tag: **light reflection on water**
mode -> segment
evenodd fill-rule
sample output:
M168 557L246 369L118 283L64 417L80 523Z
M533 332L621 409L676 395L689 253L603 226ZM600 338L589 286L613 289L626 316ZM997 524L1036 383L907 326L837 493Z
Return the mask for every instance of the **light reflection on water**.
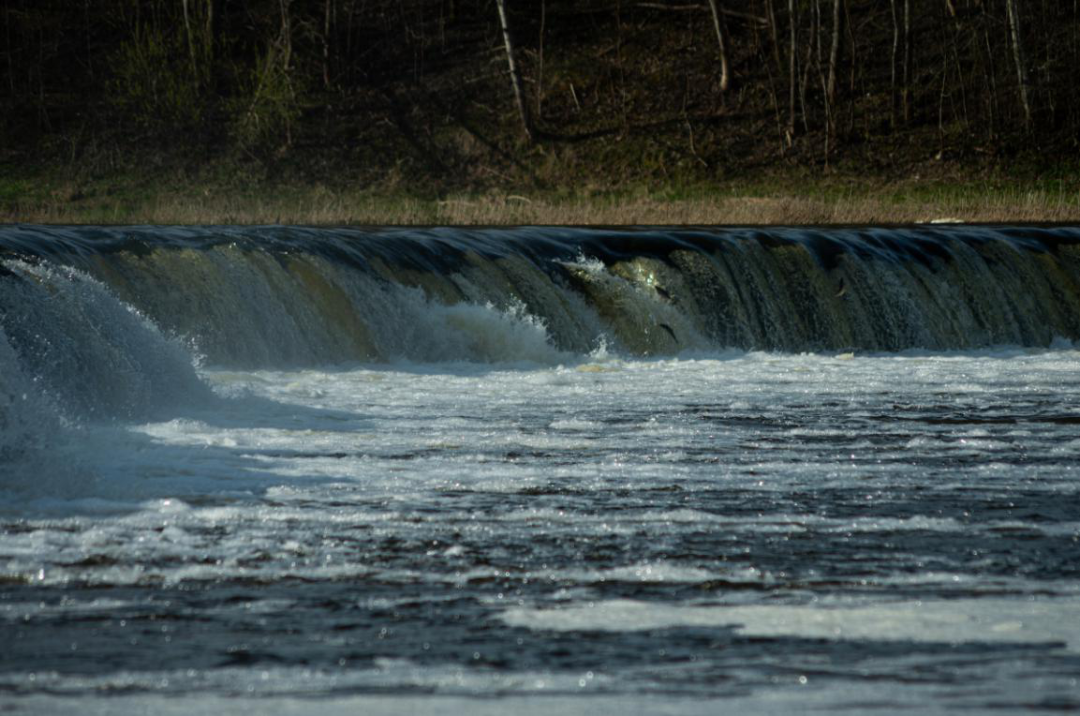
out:
M195 711L220 709L219 697L254 697L229 707L301 713L311 706L285 698L320 696L322 708L529 710L701 713L729 707L764 713L803 708L1064 708L1080 706L1080 506L1079 353L1064 345L1059 350L887 355L685 354L680 359L625 361L600 355L559 366L476 364L375 366L289 372L203 371L220 398L162 423L84 427L65 437L66 464L49 463L50 478L6 495L0 518L0 702L56 714L78 702L87 712L169 711L167 696ZM475 695L509 700L460 702Z

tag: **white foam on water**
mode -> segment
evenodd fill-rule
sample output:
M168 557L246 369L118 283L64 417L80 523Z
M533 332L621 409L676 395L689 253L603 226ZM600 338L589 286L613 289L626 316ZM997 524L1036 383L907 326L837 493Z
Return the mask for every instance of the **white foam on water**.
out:
M0 708L52 714L222 712L670 713L913 710L1002 706L1019 689L1030 706L1044 685L1054 697L1076 692L1064 669L1080 648L1078 588L1068 556L1077 536L1075 404L1080 351L1060 339L1049 350L991 344L1045 341L1070 322L1026 295L1056 296L1037 268L1055 256L1018 254L1016 275L1002 275L970 244L949 245L952 267L899 259L890 248L844 253L830 276L798 244L774 253L753 241L728 242L714 254L677 247L670 261L613 254L552 265L518 255L433 251L431 262L397 250L425 242L405 235L378 260L341 261L286 235L275 253L242 241L171 249L115 232L115 252L67 257L84 270L7 260L0 281L0 569L0 630L32 634L15 645L55 656L0 672ZM143 619L165 594L176 600L174 617L210 619L224 654L238 615L299 628L303 644L275 630L264 662L163 671L110 625L126 616ZM450 643L466 632L450 615L478 621L465 629L523 667L489 667L446 644L438 664L410 651L409 640L438 628ZM366 652L346 630L324 628L337 620L417 630ZM723 648L687 645L680 658L665 662L663 629L713 630ZM82 649L98 647L126 665L113 668L66 650L78 630ZM971 351L866 352L848 346L981 346ZM810 353L727 350L723 343L802 350L817 344L841 348ZM195 370L192 338L218 367ZM595 663L579 669L583 651L596 645ZM837 302L835 273L846 281L846 299ZM358 259L363 242L335 247ZM966 645L964 656L926 644ZM299 662L315 644L326 659ZM746 650L731 634L761 638ZM813 279L791 292L793 275ZM811 650L782 641L814 639ZM204 603L203 595L242 595Z
M554 581L564 581L580 583L601 582L622 582L646 584L679 583L695 584L716 580L747 581L761 581L761 575L757 570L751 567L726 570L706 569L676 564L666 561L639 562L621 567L606 569L563 569L541 570L531 573L532 577Z
M0 493L7 497L1 511L16 511L30 504L47 509L81 499L87 509L101 508L101 500L140 498L138 485L128 486L123 468L133 448L121 424L127 421L150 418L181 408L208 403L212 395L196 374L188 345L162 334L150 320L116 298L106 286L77 270L7 261L3 265L12 275L0 280Z
M992 415L1016 396L1028 401L1019 416L1063 413L1080 355L1054 353L825 357L760 352L646 360L594 356L560 364L529 358L502 362L396 363L280 371L201 370L217 397L164 415L72 425L60 435L80 473L58 472L51 488L39 488L32 469L20 502L10 502L11 483L3 484L3 515L20 526L0 537L0 581L28 588L133 587L140 589L200 589L222 584L378 584L396 591L493 588L476 602L498 608L495 583L525 578L551 592L542 609L526 601L502 613L499 623L539 631L628 631L684 627L735 630L741 635L859 641L1065 645L1077 651L1075 582L999 573L962 553L944 564L922 565L899 553L895 573L834 578L827 588L902 593L923 590L964 595L954 600L797 604L762 603L777 589L812 593L816 574L794 578L759 565L752 552L646 559L639 553L616 553L598 567L586 563L528 564L514 573L496 564L505 538L619 544L642 535L655 542L695 535L742 544L807 544L826 539L899 540L985 540L1003 528L1068 539L1076 534L1076 521L1066 517L965 518L959 512L864 516L856 505L952 490L1007 502L1009 489L1073 499L1078 490L1069 458L1070 424L1031 423L1021 441L1034 460L949 463L966 450L959 439L1008 444L1001 426L887 422L899 415ZM280 689L266 692L258 669L184 675L159 672L43 676L42 687L59 694L115 689L153 690L162 679L191 685L178 703L193 710L215 702L199 693L237 688L239 708L312 708L296 695L383 688L411 694L386 708L472 708L470 700L439 702L446 694L514 697L543 692L577 693L579 674L455 672L387 658L374 668L339 676L267 669ZM708 589L720 603L601 599L596 593L609 586L630 593L694 593L695 585L726 581L751 586L723 603L723 590ZM155 707L161 704L142 694L129 701L86 699L86 713ZM385 539L405 541L410 556L394 564L372 558L365 546ZM66 613L21 601L0 612L5 623ZM812 496L830 489L851 497L841 515L815 511ZM614 703L636 682L633 670L613 675L603 701ZM62 698L38 695L17 703L62 713ZM104 603L70 607L70 614L123 612L127 605ZM888 702L929 704L929 696L896 687ZM671 700L672 713L716 706L688 697ZM520 324L531 350L546 351L539 327ZM594 712L596 700L567 701L568 712ZM784 690L767 686L756 696L759 709ZM705 507L743 502L754 507L719 514ZM289 606L270 602L251 608L286 614ZM843 696L829 691L822 708L843 704ZM795 417L815 426L803 431L785 426ZM910 459L943 461L939 473ZM433 700L415 698L410 689L430 689ZM923 440L915 454L902 447L911 439ZM342 709L375 702L337 701ZM1033 592L1061 595L1029 602ZM522 698L521 709L544 709ZM983 386L951 393L953 385Z
M138 419L191 403L207 394L195 373L190 349L179 340L165 336L151 320L117 298L108 287L78 270L8 261L5 268L15 271L18 278L0 281L0 309L4 309L1 329L11 350L0 356L6 363L15 362L32 381L39 400L44 399L67 420L78 422L98 422Z
M800 713L826 713L837 710L892 710L932 715L954 713L955 704L934 704L931 700L936 694L933 689L911 688L919 693L883 692L881 685L853 687L825 684L746 697L675 699L669 696L592 694L575 697L556 695L481 697L395 695L391 696L329 696L316 699L290 698L191 696L178 701L172 696L133 696L116 699L89 700L82 697L29 697L9 700L12 706L30 714L47 714L53 716L109 716L116 714L152 714L161 716L228 713L240 716L308 716L315 708L322 716L354 716L358 714L457 716L464 714L479 716L548 716L552 714L603 716L705 716L733 712L765 716L787 716Z
M956 644L971 643L1058 643L1073 652L1080 651L1080 599L997 599L989 598L859 604L702 606L661 604L629 600L608 600L570 607L543 609L513 607L499 616L506 625L548 631L634 631L680 628L732 628L743 636L840 640L866 640Z

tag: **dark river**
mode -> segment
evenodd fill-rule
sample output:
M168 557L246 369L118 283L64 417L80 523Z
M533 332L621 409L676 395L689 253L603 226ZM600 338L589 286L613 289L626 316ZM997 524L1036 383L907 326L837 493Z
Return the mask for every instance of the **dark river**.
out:
M1055 227L406 230L0 226L0 712L20 714L716 714L1070 711L1080 703L1080 229Z

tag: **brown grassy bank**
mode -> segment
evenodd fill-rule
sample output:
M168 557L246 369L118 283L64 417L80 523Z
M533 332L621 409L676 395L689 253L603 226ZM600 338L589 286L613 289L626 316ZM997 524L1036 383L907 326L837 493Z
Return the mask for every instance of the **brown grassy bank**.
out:
M1080 223L1080 191L1028 186L987 187L967 186L887 186L870 189L803 188L743 191L728 189L710 192L639 192L586 196L501 194L461 195L439 199L379 195L322 188L291 188L253 192L223 192L163 191L137 195L69 196L53 191L42 197L23 196L0 205L0 221L7 223L96 224L282 224L327 225L751 225L807 224L896 224L953 221L976 223Z

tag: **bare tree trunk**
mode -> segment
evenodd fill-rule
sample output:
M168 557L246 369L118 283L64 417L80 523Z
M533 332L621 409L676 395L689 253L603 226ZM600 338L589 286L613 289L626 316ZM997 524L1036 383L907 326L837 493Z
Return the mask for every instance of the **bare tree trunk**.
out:
M942 156L945 150L945 124L944 120L945 112L944 108L947 91L947 84L949 73L949 54L947 46L947 39L944 35L944 24L942 24L942 41L941 39L942 55L941 86L940 86L938 106L938 127L939 149L938 157Z
M722 19L718 5L718 0L708 0L712 13L714 27L718 42L721 67L720 90L725 93L729 88L730 84L730 71L727 48L729 44L727 36L726 28Z
M353 57L354 35L356 8L355 0L348 0L345 11L345 30L344 47L341 52L344 57ZM354 67L355 63L347 62L342 64L341 70L343 82L350 82L354 81L356 74Z
M205 52L207 64L207 72L212 75L215 49L214 36L214 4L215 0L206 0L205 37Z
M899 123L898 78L898 72L897 63L899 54L900 38L900 25L897 7L897 0L890 0L890 7L893 31L890 64L890 104L893 128L897 127Z
M280 28L283 57L282 63L283 69L287 72L291 71L292 48L292 39L290 6L293 0L280 0L281 24Z
M512 86L519 112L523 130L527 140L533 141L533 130L516 61L514 48L505 6L506 0L496 0L505 47Z
M950 29L952 40L949 44L949 50L951 50L960 90L961 107L965 131L971 132L967 79L971 73L963 71L964 66L958 49L961 45L961 22L957 19Z
M779 155L784 156L786 152L786 142L783 117L776 84L772 69L768 62L764 62L767 71L770 96L775 117L779 147Z
M770 38L774 59L778 73L782 75L783 69L778 35L779 35L777 24L774 0L766 0L766 14Z
M536 116L542 120L543 112L544 46L546 28L546 0L541 0L539 33L537 59L536 100L535 99Z
M799 100L804 132L809 133L810 129L810 112L808 108L807 95L809 90L811 71L814 65L814 58L815 40L818 27L818 14L812 11L816 8L816 2L811 6L809 36L806 41L805 61L801 69L802 75L799 84Z
M295 93L292 83L292 63L291 65L293 47L292 42L292 20L290 12L292 0L280 0L281 22L280 32L281 32L282 69L289 87L290 99L295 99ZM286 146L291 147L293 143L293 122L289 119L285 124Z
M199 65L196 54L189 9L189 0L181 0L186 39L190 57L193 76L199 77Z
M910 122L911 116L910 86L912 61L911 20L911 0L904 0L903 11L903 55L901 96L903 117L905 124Z
M796 124L796 109L798 85L797 56L797 29L796 0L788 0L789 46L789 113L787 133L789 147L793 142Z
M822 35L824 28L821 7L823 0L814 0L812 28L813 42L815 49L814 63L817 69L818 79L821 87L825 118L824 158L825 166L828 167L831 150L831 144L833 129L833 110L829 88L829 79L826 74L826 66L822 58Z
M832 34L828 69L827 92L827 102L831 106L835 103L837 76L840 46L842 19L842 0L834 0L832 18Z
M1021 38L1017 0L1006 0L1009 30L1012 44L1013 56L1019 84L1019 94L1024 116L1025 128L1030 128L1032 115L1028 92L1029 78Z
M15 78L13 42L12 39L12 16L10 4L5 3L4 7L5 23L5 30L8 80L12 102L14 102L17 92L17 87Z
M89 77L93 80L95 72L93 54L91 46L91 26L92 28L91 15L90 0L84 0L83 7L83 18L84 32L83 36L86 55L86 64Z
M1039 63L1042 77L1036 80L1037 84L1048 87L1052 86L1052 77L1051 68L1058 64L1055 57L1056 45L1045 33L1045 28L1051 27L1047 16L1047 1L1043 0L1042 5L1040 19L1037 26L1040 31L1041 39L1036 40L1036 45L1044 50L1042 62ZM1057 111L1058 105L1056 93L1052 91L1045 93L1044 109L1049 111L1050 126L1057 126Z
M821 5L824 0L814 0L812 5L811 38L814 50L813 64L816 68L821 89L826 118L828 122L830 110L827 88L826 66L822 59L822 34L824 26L822 20ZM808 53L807 65L811 64L810 54Z
M323 82L326 89L330 89L330 36L333 11L332 0L326 0L325 4L324 13L322 52L323 56Z
M989 138L992 142L996 135L999 100L996 79L996 67L994 61L994 54L985 15L983 21L983 36L986 61L986 70L985 74L987 79L988 99Z
M45 31L42 27L38 33L38 50L36 80L37 78L37 105L39 126L46 131L51 131L52 127L46 98L45 73L44 69L46 64L46 38ZM31 79L28 83L28 90L32 90Z
M845 1L843 8L844 16L843 25L850 49L850 57L849 92L852 98L867 94L864 92L857 92L857 84L861 78L865 90L865 78L859 73L862 66L859 55L858 45L852 26L850 11L850 5ZM848 111L848 134L854 133L856 117L856 101L853 99L847 103ZM869 115L864 115L864 119L867 123L865 134L869 136Z
M192 75L199 84L209 85L211 80L214 50L213 32L214 10L214 0L181 0L185 35L190 58Z
M1073 28L1072 37L1072 66L1076 66L1080 65L1080 0L1074 0L1072 12L1072 24ZM1071 121L1074 137L1077 133L1077 129L1080 129L1080 121L1077 121L1077 99L1075 95L1069 98Z

